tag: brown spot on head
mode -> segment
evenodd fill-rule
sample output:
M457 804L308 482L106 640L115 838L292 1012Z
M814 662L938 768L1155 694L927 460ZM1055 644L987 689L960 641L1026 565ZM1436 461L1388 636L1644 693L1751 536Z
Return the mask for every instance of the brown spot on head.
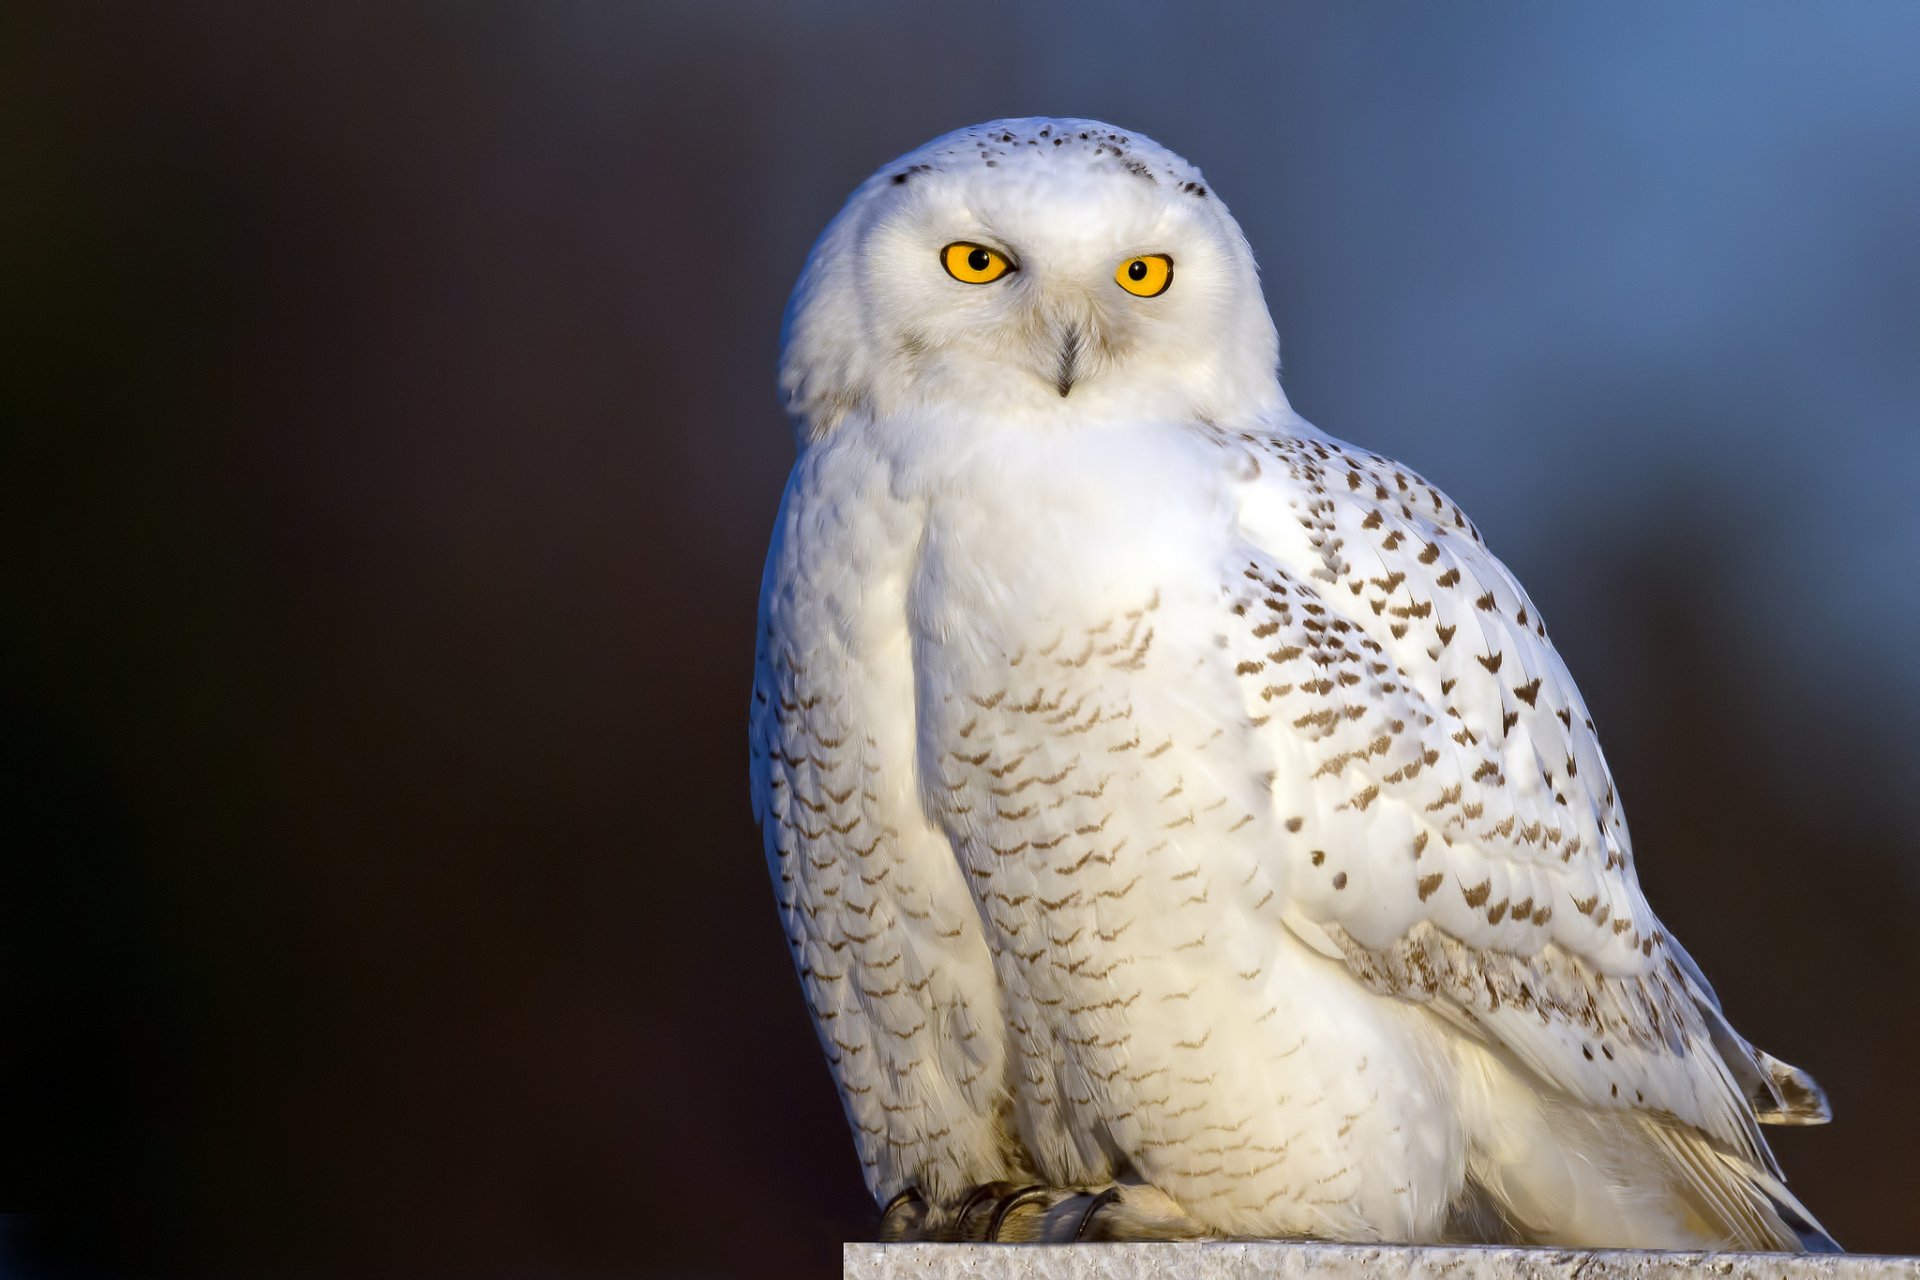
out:
M1303 818L1297 816L1288 818L1285 823L1286 829L1292 833L1296 833L1301 830L1303 823Z
M1332 885L1335 890L1342 890L1346 887L1348 880L1347 874L1343 871L1335 874L1332 880Z
M1312 865L1319 866L1323 864L1325 859L1325 854L1323 850L1315 850L1311 851L1310 858Z

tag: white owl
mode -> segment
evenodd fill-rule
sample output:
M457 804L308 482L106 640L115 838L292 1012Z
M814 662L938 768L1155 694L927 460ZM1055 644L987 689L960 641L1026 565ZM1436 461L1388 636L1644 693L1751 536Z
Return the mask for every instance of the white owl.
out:
M1197 169L1149 140L1091 120L1011 119L951 133L886 167L860 187L814 248L788 312L780 381L800 442L765 568L751 718L752 784L783 923L875 1197L892 1208L886 1230L932 1237L1289 1236L1361 1241L1503 1240L1591 1246L1835 1248L1785 1188L1757 1124L1825 1121L1817 1085L1744 1041L1639 890L1622 810L1581 698L1528 598L1456 504L1396 462L1326 436L1292 411L1277 380L1277 340L1244 235Z

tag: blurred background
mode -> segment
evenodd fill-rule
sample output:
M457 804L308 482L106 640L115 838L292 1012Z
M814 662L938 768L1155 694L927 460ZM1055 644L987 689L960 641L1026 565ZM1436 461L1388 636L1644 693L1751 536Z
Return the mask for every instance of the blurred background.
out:
M869 1233L874 1216L777 927L746 790L745 718L760 560L793 447L772 387L781 308L813 238L868 171L941 131L1004 114L1088 114L1152 136L1202 165L1259 253L1296 407L1332 432L1406 459L1458 499L1531 589L1591 702L1626 799L1648 893L1753 1040L1819 1074L1839 1113L1828 1130L1775 1132L1794 1189L1855 1250L1920 1251L1920 834L1913 819L1920 707L1920 8L1909 3L1429 4L1337 5L8 5L0 19L0 295L6 302L0 481L0 709L11 760L0 779L0 1166L8 1205L102 1216L30 1218L7 1232L15 1274L837 1275L839 1241Z

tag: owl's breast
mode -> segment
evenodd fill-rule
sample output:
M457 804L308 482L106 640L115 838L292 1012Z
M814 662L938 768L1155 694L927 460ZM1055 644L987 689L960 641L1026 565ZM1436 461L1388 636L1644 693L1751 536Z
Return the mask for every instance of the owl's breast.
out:
M1009 656L1061 629L1085 628L1134 608L1157 591L1165 598L1204 590L1233 536L1234 507L1217 450L1186 426L1131 424L1038 435L999 430L954 457L947 469L930 476L923 491L925 522L907 600L915 632L937 643L973 646L982 660Z

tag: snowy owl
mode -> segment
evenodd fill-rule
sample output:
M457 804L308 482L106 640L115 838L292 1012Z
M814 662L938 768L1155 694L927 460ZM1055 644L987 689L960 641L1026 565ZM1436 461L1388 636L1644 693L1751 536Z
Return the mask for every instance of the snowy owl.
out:
M1227 1236L1794 1250L1836 1247L1785 1186L1758 1126L1826 1121L1825 1099L1809 1076L1748 1044L1640 892L1621 806L1582 699L1530 600L1456 503L1399 463L1327 436L1294 413L1278 382L1278 344L1245 237L1199 169L1145 138L1092 120L1008 119L951 133L883 168L857 190L812 250L788 312L779 381L799 442L764 571L750 727L752 786L781 918L887 1237L1041 1239Z

